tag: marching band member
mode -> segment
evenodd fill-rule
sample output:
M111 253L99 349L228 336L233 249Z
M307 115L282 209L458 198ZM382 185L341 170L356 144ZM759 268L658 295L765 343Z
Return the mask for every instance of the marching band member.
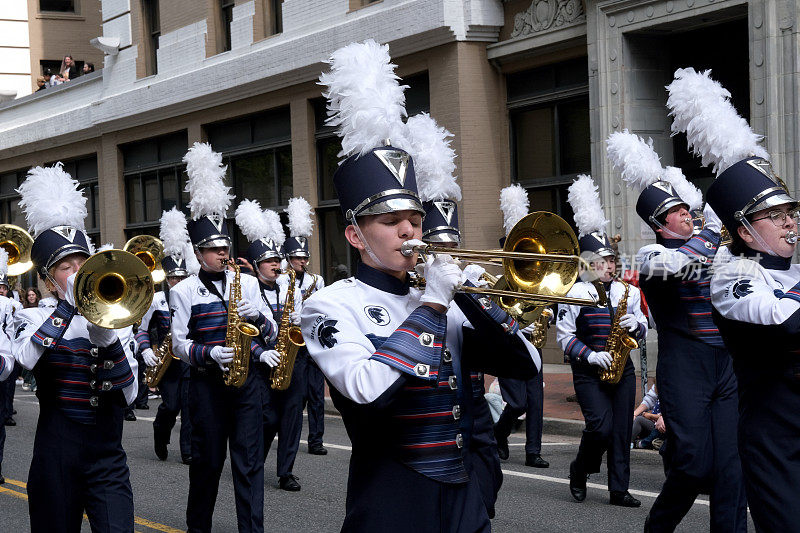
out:
M502 377L497 379L506 404L500 417L494 425L494 434L497 441L499 458L505 460L509 458L508 438L518 418L526 413L526 441L525 445L526 465L537 468L549 468L549 463L541 457L541 448L543 425L543 372L527 380ZM527 192L520 185L512 185L501 190L500 202L504 217L504 226L507 233L523 217L528 214L529 204ZM531 325L524 329L523 333L530 335L536 325ZM506 240L501 238L501 246Z
M737 420L736 382L730 358L711 316L709 267L715 255L720 238L720 221L709 207L704 208L706 227L696 235L689 210L702 202L701 194L685 180L681 171L673 167L663 169L651 144L626 131L612 134L608 140L608 157L629 185L642 189L636 205L637 214L656 232L656 244L646 245L637 253L641 286L658 330L658 354L657 373L659 397L666 428L666 449L664 453L667 475L664 485L648 516L649 531L673 531L688 511L699 493L710 489L711 530L716 531L743 531L746 527L746 508L735 435Z
M670 92L675 131L686 130L689 145L705 164L712 164L717 177L707 191L707 201L718 214L733 241L718 251L710 286L714 320L733 359L733 367L738 381L739 403L738 441L748 505L757 531L799 531L795 507L800 486L800 445L796 437L800 430L797 349L800 330L798 323L800 267L791 263L797 240L797 201L789 194L785 184L772 170L767 152L759 143L761 139L737 113L729 101L730 94L706 72L698 73L691 69L677 70ZM731 483L727 475L722 482ZM659 394L663 384L659 378Z
M166 275L166 290L155 292L151 306L142 318L136 338L143 361L147 367L155 367L159 362L153 348L161 346L170 331L171 321L169 302L170 290L184 279L199 272L199 265L194 255L189 238L185 215L174 207L169 211L163 212L160 221L160 237L164 246L164 258L161 263ZM158 385L162 401L158 408L153 424L154 436L154 450L157 457L163 461L167 459L171 432L180 413L181 417L180 440L181 461L185 464L191 464L191 425L188 394L189 365L180 360L172 360Z
M58 299L57 308L26 308L16 314L13 353L23 367L35 371L40 409L27 487L32 532L80 531L84 511L94 531L133 531L133 500L125 451L122 446L123 408L134 401L137 391L137 366L125 332L97 327L76 312L73 289L75 274L92 252L84 228L86 201L77 182L64 172L60 163L51 168L32 168L19 190L29 229L35 238L31 254L34 266L47 287Z
M295 312L293 322L298 325L303 302L314 292L326 286L322 276L308 272L307 268L310 258L309 243L308 238L312 235L313 222L311 218L312 208L303 197L290 199L286 211L288 215L288 226L290 235L283 244L284 256L295 273ZM304 403L307 403L309 428L308 439L308 453L315 455L326 455L327 451L323 445L324 421L324 376L315 362L309 359L307 348L303 347L298 352L295 364L295 375L301 373L305 376L296 376L305 382L306 389ZM300 486L295 475L285 481L288 490L299 490ZM282 274L277 283L284 286L288 285L288 274Z
M261 355L261 362L265 364L260 368L265 384L263 407L264 461L277 433L278 436L277 455L277 473L281 490L300 491L300 486L292 471L299 446L303 421L303 403L306 392L305 379L305 367L295 366L288 389L276 390L271 388L271 371L280 361L280 354L272 346ZM263 302L271 311L280 332L283 307L287 298L287 284L279 285L278 280L282 256L281 249L285 236L278 213L270 210L262 211L257 201L244 200L236 210L236 220L243 234L251 244L247 251L247 259L257 277Z
M0 317L2 317L2 332L0 332L0 383L3 387L6 381L13 379L12 374L15 367L15 361L11 351L11 340L14 334L13 312L15 308L13 300L3 296L0 300ZM6 437L5 420L11 417L13 411L8 411L4 402L0 404L0 485L5 482L2 472L3 453ZM7 282L8 260L8 253L0 247L0 282Z
M401 250L406 241L420 242L423 207L419 201L413 164L407 152L390 144L377 146L382 140L394 138L405 144L402 120L403 96L388 55L388 48L371 41L346 46L332 54L332 72L321 75L320 82L328 87L330 123L341 127L343 155L349 155L334 175L334 183L347 222L346 239L362 256L356 275L316 292L303 306L301 325L309 351L331 384L331 395L342 416L353 446L350 464L344 531L488 531L490 526L477 475L466 466L470 456L465 453L458 388L466 386L455 369L462 362L461 345L470 341L508 352L508 359L519 361L521 376L537 372L538 352L528 352L514 321L493 304L484 304L495 319L479 334L467 333L473 328L462 312L450 304L463 273L448 257L429 258L425 265L426 290L409 289L408 271L416 265L416 254L405 255ZM463 296L480 308L477 297ZM489 350L478 353L485 360Z
M647 332L647 320L641 310L639 289L614 278L617 259L604 229L608 222L605 218L596 185L590 176L582 175L569 187L568 200L573 210L575 223L579 231L579 244L583 257L587 259L594 271L587 274L603 283L608 299L608 307L582 307L571 305L559 305L557 324L557 340L572 367L574 388L586 424L576 458L570 465L570 492L577 501L585 501L587 475L599 472L603 454L607 452L609 504L627 507L639 507L642 503L628 492L630 473L630 447L635 396L635 372L633 363L629 358L625 361L620 382L613 384L601 380L600 375L603 370L609 370L614 363L614 356L606 350L617 320L621 334L643 341ZM578 281L567 294L572 297L598 296L596 287L587 281ZM625 313L620 316L620 305L627 305Z
M13 405L16 387L16 380L20 374L20 369L18 365L13 365L11 372L6 381L0 385L0 403L4 404L0 406L0 425L11 426L16 426L16 422L13 417L14 408ZM23 308L22 304L17 299L16 291L11 290L11 285L7 275L3 274L0 278L0 296L7 300L12 314L16 311ZM5 320L2 326L9 338L13 337L13 319L9 314L9 319ZM3 304L3 312L7 306ZM2 407L5 406L4 413Z
M225 346L229 311L228 304L234 273L226 269L231 243L224 217L232 198L223 182L225 167L221 165L221 155L212 151L208 144L196 143L184 157L189 178L185 187L190 196L191 219L188 223L188 231L201 269L197 276L189 276L170 291L171 327L174 353L191 366L189 392L192 429L192 460L189 470L189 491L186 516L188 531L210 531L219 482L226 456L226 445L230 448L238 527L240 531L263 531L263 453L262 408L263 380L252 370L241 387L226 386L223 377L234 358L234 348ZM276 326L270 312L261 300L257 281L252 276L240 276L241 297L235 310L241 319L257 326L263 338L251 341L251 354L257 362L263 350L262 341L270 342L275 336Z

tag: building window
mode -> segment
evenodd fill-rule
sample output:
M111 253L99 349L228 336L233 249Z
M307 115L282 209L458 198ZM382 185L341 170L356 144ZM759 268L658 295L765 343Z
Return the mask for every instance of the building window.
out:
M144 26L145 30L146 48L146 63L145 70L147 76L157 74L157 51L159 47L160 27L160 17L159 4L158 0L142 0Z
M233 218L235 209L239 202L245 199L258 200L261 206L282 213L293 193L290 115L288 106L274 110L205 126L208 139L214 150L223 154L223 161L227 166L227 182L236 198L228 214L229 228L233 229ZM234 253L242 253L248 246L247 241L236 230L234 242Z
M128 144L122 146L126 207L126 234L128 238L141 234L159 235L159 223L162 212L176 206L185 211L189 200L183 191L185 183L185 174L182 159L187 150L188 138L186 131L164 136Z
M512 179L527 189L530 199L531 210L544 210L557 213L568 221L572 221L572 212L567 202L567 187L579 173L591 172L588 82L588 67L586 58L575 60L508 75L507 83L511 149Z
M269 29L270 35L278 34L283 32L283 25L282 8L283 0L268 0L269 4L268 21L267 26Z
M219 34L221 38L221 43L222 47L220 52L231 50L231 23L233 19L233 8L235 4L234 0L220 0L220 9L221 31Z
M40 11L75 13L75 0L39 0L39 7Z

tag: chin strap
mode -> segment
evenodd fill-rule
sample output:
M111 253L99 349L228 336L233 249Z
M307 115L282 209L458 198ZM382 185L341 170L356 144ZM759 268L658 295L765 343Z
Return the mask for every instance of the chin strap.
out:
M765 241L761 236L749 222L746 217L742 217L741 221L742 225L746 228L759 244L767 254L774 256L779 256Z
M655 217L651 217L651 222L664 232L663 233L669 237L676 239L686 240L687 238L686 236L678 234L669 229L659 222ZM694 229L693 232L694 234Z
M359 226L355 217L352 217L351 223L354 227L357 235L364 246L367 253L374 262L381 268L386 270L390 270L377 256L373 251L370 246L368 242L365 238Z

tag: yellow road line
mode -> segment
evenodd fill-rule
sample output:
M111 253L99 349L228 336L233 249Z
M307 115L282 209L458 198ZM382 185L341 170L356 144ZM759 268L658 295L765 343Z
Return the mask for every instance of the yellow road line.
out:
M134 517L134 522L139 525L152 529L166 533L184 533L184 530L179 529L155 522L139 517ZM9 488L0 486L0 493L7 493L13 496L27 500L29 495ZM6 478L7 483L23 488L27 487L26 483L21 481ZM84 513L84 519L88 518Z

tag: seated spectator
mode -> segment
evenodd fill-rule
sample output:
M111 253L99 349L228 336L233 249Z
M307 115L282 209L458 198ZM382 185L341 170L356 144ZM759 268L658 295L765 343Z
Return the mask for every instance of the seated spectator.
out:
M47 88L47 82L44 76L38 76L36 82L37 80L37 88L35 92L38 92L42 90Z
M652 441L660 434L656 427L657 422L662 418L660 412L660 405L655 384L653 385L642 399L642 403L634 410L633 419L632 439L635 448L652 448ZM663 420L661 424L663 427Z
M58 79L63 83L75 78L79 75L77 68L71 55L66 55L63 60L59 72Z
M84 64L82 70L83 75L91 73L95 71L95 68L93 64L88 62Z

